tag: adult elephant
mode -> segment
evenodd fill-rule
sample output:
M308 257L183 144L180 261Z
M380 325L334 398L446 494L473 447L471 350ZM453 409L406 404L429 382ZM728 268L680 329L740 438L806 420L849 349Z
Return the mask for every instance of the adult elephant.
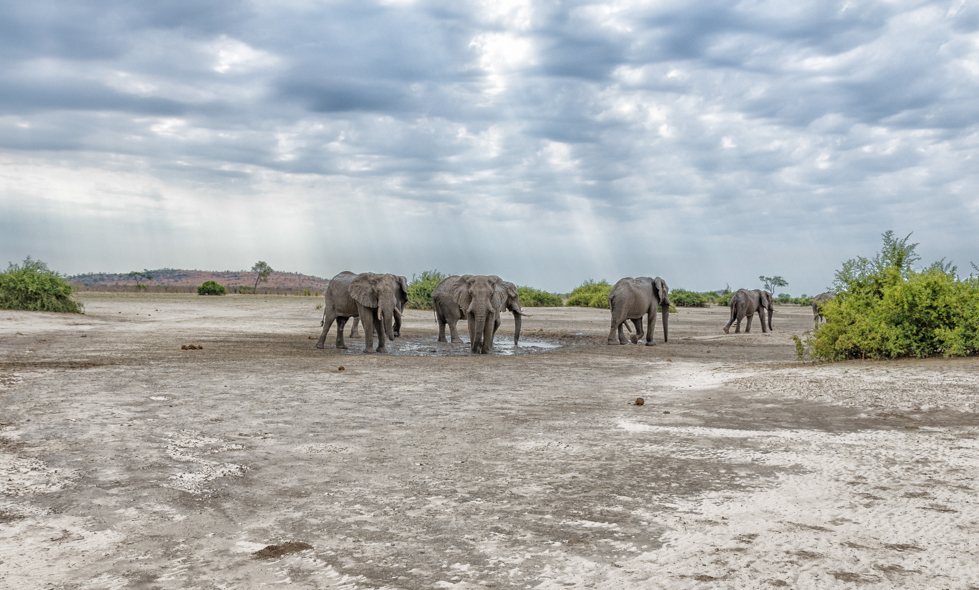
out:
M740 289L731 297L730 308L730 320L723 329L724 333L728 335L731 324L737 322L735 333L740 333L740 327L742 319L747 318L745 333L749 333L753 317L755 313L759 314L763 333L772 330L773 301L772 294L763 290L750 290ZM767 309L767 327L765 314Z
M822 314L822 307L825 302L832 300L836 298L836 294L832 292L825 292L818 295L813 298L812 306L813 310L815 327L819 327L820 320L826 321L825 317Z
M502 280L494 275L463 275L449 277L440 282L433 291L432 296L434 309L439 328L439 342L445 342L445 326L449 325L452 342L460 341L455 325L461 318L466 317L469 330L471 353L484 354L491 351L499 312L503 309L505 298L505 288L501 287Z
M394 338L400 337L400 330L402 322L402 316L405 307L409 300L407 295L406 288L398 291L399 296L397 302L397 306L400 313L395 315L394 326ZM352 326L349 333L349 338L359 338L360 334L358 329L360 324L360 317L352 317L351 322ZM407 278L399 275L398 280L407 286Z
M643 338L642 319L644 315L648 316L648 324L645 333L647 347L656 345L653 335L656 321L657 307L662 310L664 342L668 342L669 290L664 280L659 277L654 278L646 277L631 278L627 277L619 280L610 291L608 301L611 312L611 326L607 341L608 345L625 344L629 342L624 333L623 329L625 322L631 320L636 328L636 339Z
M395 337L395 321L400 329L402 304L398 305L400 300L407 300L407 282L405 277L388 274L366 273L356 274L346 271L338 274L330 282L326 290L323 321L323 330L315 347L324 349L325 340L335 320L337 324L337 333L336 348L346 349L343 336L343 328L348 318L355 317L361 318L365 334L365 347L363 352L367 354L373 353L373 335L376 330L378 337L377 352L387 352L385 336L392 341Z

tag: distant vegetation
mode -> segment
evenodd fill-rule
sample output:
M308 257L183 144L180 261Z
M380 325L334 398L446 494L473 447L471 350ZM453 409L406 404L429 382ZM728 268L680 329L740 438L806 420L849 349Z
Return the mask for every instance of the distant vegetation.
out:
M710 295L714 295L715 300L718 296L714 293L701 293L678 288L670 290L669 295L670 302L675 306L680 307L709 307L711 300Z
M207 281L197 288L197 295L225 295L227 291L225 287L213 281Z
M609 308L607 299L612 287L607 281L603 280L596 282L590 279L572 291L564 305L571 306L576 306L600 308Z
M430 271L423 271L421 276L413 275L412 280L408 286L408 297L411 302L406 307L413 309L424 309L429 310L433 309L432 292L441 281L449 276L436 270Z
M71 298L75 290L65 277L49 269L43 261L30 259L29 255L20 265L10 263L6 272L0 273L0 309L76 313L82 313L82 306Z
M525 287L518 287L518 293L520 301L522 307L558 307L563 306L562 296L551 293L524 286Z
M834 287L837 298L822 305L822 315L829 321L801 338L796 337L796 348L800 358L835 360L862 358L881 359L942 355L946 357L975 355L979 350L979 277L957 278L956 268L942 260L916 272L911 266L920 259L915 252L916 244L908 244L909 235L902 239L895 238L892 231L884 232L882 250L872 259L858 257L845 262L835 276Z

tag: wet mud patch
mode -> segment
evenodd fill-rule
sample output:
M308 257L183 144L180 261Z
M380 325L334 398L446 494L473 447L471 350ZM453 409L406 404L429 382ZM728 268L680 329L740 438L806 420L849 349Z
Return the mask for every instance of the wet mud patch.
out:
M275 559L289 554L303 551L313 549L313 546L304 542L287 542L276 545L269 545L258 551L252 554L257 559Z
M455 356L471 356L470 346L467 341L459 343L438 342L437 337L420 338L416 337L402 337L386 343L388 350L388 355L409 357L426 356L442 357ZM509 356L535 354L553 351L558 349L566 344L540 338L530 338L522 339L518 345L514 345L511 339L503 339L499 337L494 341L493 350L488 356ZM346 338L347 350L337 351L346 354L362 355L363 345L363 340ZM328 345L327 350L331 348L336 349Z

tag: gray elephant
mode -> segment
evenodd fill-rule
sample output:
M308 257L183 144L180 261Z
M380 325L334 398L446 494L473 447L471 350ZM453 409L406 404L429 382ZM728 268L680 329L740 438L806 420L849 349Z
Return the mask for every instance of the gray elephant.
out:
M432 296L434 310L439 327L439 342L445 342L445 328L448 323L453 343L459 341L456 324L461 318L466 317L469 330L471 353L484 354L492 350L493 339L499 319L499 314L504 307L506 299L506 289L500 284L504 282L498 276L463 275L449 277L440 282L433 291Z
M396 337L395 322L400 332L401 314L404 304L398 302L407 300L407 281L405 277L388 274L362 273L357 275L346 271L338 274L330 282L326 290L323 321L323 330L315 347L324 349L325 340L334 321L338 324L336 347L340 349L346 349L343 336L343 329L347 320L352 317L361 317L365 334L365 344L364 353L373 353L373 335L376 330L378 337L377 352L387 352L385 336L392 340Z
M757 289L751 290L740 289L731 297L730 308L730 320L723 329L724 333L728 335L731 324L737 322L735 333L740 333L741 320L747 318L745 333L749 333L753 317L755 313L759 314L763 333L772 330L773 301L772 294L766 291ZM765 314L767 309L767 326Z
M663 322L664 342L668 342L669 288L662 278L643 277L633 278L628 277L619 280L610 291L608 301L612 318L607 343L611 345L628 343L629 339L625 336L623 328L626 321L631 321L636 329L635 343L645 335L647 347L656 345L653 335L656 321L657 308L661 309ZM648 315L648 325L645 334L642 327L642 317Z
M826 321L825 317L822 314L822 305L826 302L836 298L836 294L832 292L825 292L813 298L812 306L813 310L815 327L819 327L820 320Z
M400 330L402 322L404 309L409 300L405 290L398 290L399 295L397 303L398 309L400 313L395 315L394 326L394 338L400 337ZM353 317L350 322L352 325L349 334L349 338L360 338L359 329L360 317ZM406 277L400 276L398 278L407 284Z

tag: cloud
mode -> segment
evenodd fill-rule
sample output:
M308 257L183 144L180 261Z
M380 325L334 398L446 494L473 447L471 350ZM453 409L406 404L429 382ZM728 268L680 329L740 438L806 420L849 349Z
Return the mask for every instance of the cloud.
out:
M0 217L6 219L0 253L12 259L32 254L67 272L153 267L244 268L275 253L275 266L326 275L345 269L388 269L408 275L429 269L490 273L564 292L585 279L654 274L685 288L753 286L758 274L786 276L790 292L821 292L842 259L874 252L882 230L913 231L923 250L967 266L977 222L979 106L979 9L964 2L631 2L303 2L134 4L50 1L0 6L0 158Z

